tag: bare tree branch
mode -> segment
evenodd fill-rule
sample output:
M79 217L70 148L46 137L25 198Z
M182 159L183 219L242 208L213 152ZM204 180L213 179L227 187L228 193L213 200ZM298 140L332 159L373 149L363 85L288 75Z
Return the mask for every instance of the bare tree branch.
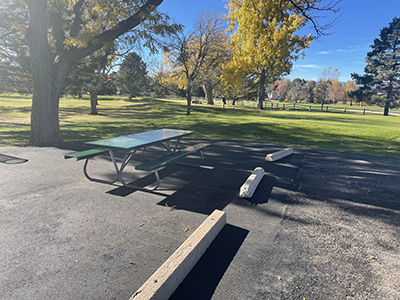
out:
M327 17L319 15L319 13L327 13L325 12L336 14L340 11L339 4L342 0L330 0L326 5L318 6L315 1L309 0L282 0L287 1L292 4L294 8L298 11L298 13L310 22L316 33L317 37L331 34L327 31L333 27L335 23L340 16L340 15L335 18L332 22L322 25L318 21L318 19Z

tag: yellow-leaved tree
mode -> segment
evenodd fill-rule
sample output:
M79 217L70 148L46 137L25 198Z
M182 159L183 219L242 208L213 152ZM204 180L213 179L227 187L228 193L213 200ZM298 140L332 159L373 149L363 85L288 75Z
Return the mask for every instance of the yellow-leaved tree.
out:
M304 36L294 34L307 23L308 19L295 7L291 1L273 0L229 0L228 6L229 12L226 17L228 21L232 52L232 62L235 67L235 72L239 72L245 74L253 76L258 83L258 108L262 110L265 96L265 84L274 82L281 76L289 74L292 66L292 61L297 60L302 53L304 56L303 49L308 47L313 39L311 34ZM312 2L319 2L322 0L316 0Z
M194 30L188 34L176 33L167 43L161 68L155 77L153 81L167 89L174 81L178 86L178 88L186 90L187 108L187 115L190 115L191 111L192 92L196 83L204 86L207 99L212 98L212 92L215 85L219 83L219 78L222 71L222 66L228 56L228 52L221 20L218 14L210 12L199 15L194 24Z

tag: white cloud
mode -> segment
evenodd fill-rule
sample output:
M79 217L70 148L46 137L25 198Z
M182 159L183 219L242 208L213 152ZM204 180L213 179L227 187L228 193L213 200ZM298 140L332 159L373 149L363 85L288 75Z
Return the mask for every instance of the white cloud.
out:
M344 53L366 51L366 47L362 47L362 46L357 45L355 46L348 46L347 48L343 49L338 49L326 51L322 51L316 52L317 54L322 55L326 55L336 53Z
M314 64L306 64L304 65L296 65L296 69L303 68L314 69L318 69L322 68L318 65Z

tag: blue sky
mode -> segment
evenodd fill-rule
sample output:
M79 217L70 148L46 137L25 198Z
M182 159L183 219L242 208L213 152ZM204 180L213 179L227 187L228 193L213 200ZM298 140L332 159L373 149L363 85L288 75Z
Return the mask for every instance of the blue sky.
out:
M303 78L307 80L316 80L326 67L338 68L341 75L339 80L343 82L351 79L350 73L362 73L365 66L365 59L366 55L370 50L370 46L379 35L380 29L389 25L394 17L400 17L400 0L344 0L339 4L340 10L340 18L336 22L335 26L329 30L330 35L321 37L319 40L313 41L310 47L305 50L306 55L304 59L300 59L293 63L293 69L288 77L291 79L296 78ZM175 21L184 25L186 29L190 29L194 21L199 13L210 11L228 12L225 8L226 2L222 0L204 0L200 1L178 0L165 0L159 7L159 11L167 13ZM308 24L301 32L303 34L310 33L314 33ZM332 15L326 19L319 19L320 24L332 21Z

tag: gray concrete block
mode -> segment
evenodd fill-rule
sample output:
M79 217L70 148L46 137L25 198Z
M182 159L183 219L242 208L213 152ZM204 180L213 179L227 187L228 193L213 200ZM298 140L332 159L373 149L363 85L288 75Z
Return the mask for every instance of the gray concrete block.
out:
M276 161L285 157L292 154L293 152L293 148L285 148L285 149L272 153L271 153L266 156L266 161L271 161L269 162Z
M259 167L257 167L248 178L245 183L241 186L240 190L239 195L242 198L251 198L253 195L259 183L263 177L265 172L263 168Z
M226 224L226 213L216 209L197 229L171 256L136 292L129 300L164 300L169 298L191 270L221 230Z

